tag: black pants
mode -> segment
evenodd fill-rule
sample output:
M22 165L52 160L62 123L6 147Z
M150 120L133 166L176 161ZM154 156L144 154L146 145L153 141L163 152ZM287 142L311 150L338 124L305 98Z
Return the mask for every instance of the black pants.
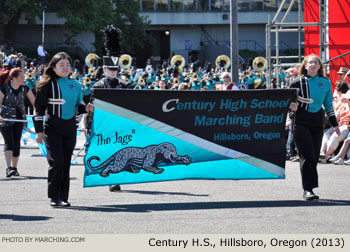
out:
M304 190L311 190L314 188L318 187L318 180L317 165L319 157L323 134L323 113L322 109L315 113L311 113L301 109L299 109L296 114L295 128L294 137L295 143L299 153L300 170L301 170L302 185Z
M48 197L55 200L59 199L63 201L68 201L70 181L70 168L71 158L76 142L76 122L75 117L69 120L65 120L54 117L49 117L46 119L44 132L47 151L47 159L49 164L48 179Z
M23 127L23 123L21 122L16 122L11 125L2 126L0 127L2 135L4 139L4 151L8 151L12 150L13 153L13 157L18 157L20 154L20 142L22 134Z

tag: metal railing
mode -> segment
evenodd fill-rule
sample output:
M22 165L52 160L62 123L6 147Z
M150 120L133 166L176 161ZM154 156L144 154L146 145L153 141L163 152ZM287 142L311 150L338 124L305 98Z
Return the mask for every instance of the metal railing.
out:
M337 72L339 71L340 67L345 67L349 68L350 64L350 51L346 53L345 53L334 58L324 62L324 65L328 74L328 76L334 86L335 83L337 79L338 81Z
M259 51L265 51L265 48L261 45L255 40L239 40L239 48L240 50L244 49L248 49L256 52Z

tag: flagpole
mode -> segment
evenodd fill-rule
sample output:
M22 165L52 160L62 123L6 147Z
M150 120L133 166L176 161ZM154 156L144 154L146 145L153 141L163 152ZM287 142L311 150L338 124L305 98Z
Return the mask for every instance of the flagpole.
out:
M232 81L236 83L240 82L239 81L238 76L238 28L237 4L237 0L231 0L230 9L230 46L231 44L230 49L231 67L231 71Z

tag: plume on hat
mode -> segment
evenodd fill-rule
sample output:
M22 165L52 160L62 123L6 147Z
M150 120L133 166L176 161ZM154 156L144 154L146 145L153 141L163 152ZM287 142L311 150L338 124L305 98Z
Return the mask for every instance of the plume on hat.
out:
M106 50L107 56L111 56L118 57L121 55L121 41L122 31L112 25L109 25L105 27L104 32L104 46Z

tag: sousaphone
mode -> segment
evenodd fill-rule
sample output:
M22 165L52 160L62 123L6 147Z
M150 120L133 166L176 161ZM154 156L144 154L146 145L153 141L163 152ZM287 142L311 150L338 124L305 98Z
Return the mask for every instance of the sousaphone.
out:
M263 57L256 57L253 61L252 65L253 65L254 70L260 72L265 70L266 68L267 62L266 64L266 59Z
M132 63L132 57L130 55L126 54L122 54L120 57L119 62L119 66L124 69L126 69L130 68L130 67Z
M229 57L225 55L219 55L216 59L215 63L217 67L218 69L219 67L219 69L223 67L224 69L228 69L230 67L231 63L231 61Z
M179 55L175 55L171 58L170 65L171 63L171 67L175 68L177 65L179 69L182 69L185 65L185 58L184 60L183 56Z
M86 66L88 66L90 68L94 68L93 62L91 61L96 60L100 57L98 55L93 53L90 53L86 56L85 61Z

